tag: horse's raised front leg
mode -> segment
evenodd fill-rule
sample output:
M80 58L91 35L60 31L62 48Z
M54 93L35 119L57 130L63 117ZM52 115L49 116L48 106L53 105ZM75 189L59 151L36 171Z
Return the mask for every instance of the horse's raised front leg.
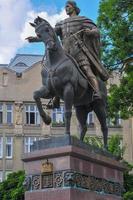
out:
M70 126L72 111L72 107L73 103L74 93L73 87L69 82L65 87L63 95L64 100L65 112L65 132L66 134L70 134Z
M40 89L35 91L33 95L33 97L35 101L41 117L42 117L42 121L43 120L45 124L49 125L51 122L51 117L44 112L42 105L41 98L49 98L49 92L45 86L42 86Z
M77 106L75 107L76 113L76 115L79 123L80 129L80 140L83 141L84 139L85 133L86 135L87 127L87 120L88 112L85 106Z

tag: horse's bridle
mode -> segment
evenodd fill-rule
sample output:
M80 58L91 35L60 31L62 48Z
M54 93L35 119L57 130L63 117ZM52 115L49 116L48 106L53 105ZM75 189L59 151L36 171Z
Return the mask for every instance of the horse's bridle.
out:
M48 42L53 42L53 46L55 47L51 48L48 48L48 50L55 51L57 50L57 48L54 40L50 39L49 39L47 40L46 40L45 44L46 46L50 46L48 44L50 43Z

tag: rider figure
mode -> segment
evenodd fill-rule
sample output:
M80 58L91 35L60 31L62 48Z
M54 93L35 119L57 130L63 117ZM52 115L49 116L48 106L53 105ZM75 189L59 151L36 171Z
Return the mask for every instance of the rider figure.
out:
M104 81L106 81L109 77L109 76L106 70L102 65L100 61L100 35L99 31L97 27L92 20L82 16L79 16L80 10L77 6L76 2L71 0L66 2L66 4L65 8L66 12L69 17L66 19L56 24L55 29L56 33L60 38L65 51L73 57L79 65L79 66L86 76L86 77L94 92L93 95L93 100L97 99L101 99L101 95L100 92L97 78L99 77ZM29 42L35 42L39 41L39 38L30 37L28 38ZM55 97L54 104L55 107L58 107L59 102L59 98Z
M88 18L81 16L77 16L80 12L80 10L77 6L76 2L74 1L67 1L65 7L67 15L70 17L56 24L55 29L56 32L58 36L60 36L63 46L66 52L72 56L76 60L79 65L79 66L86 76L89 83L92 87L94 91L94 98L101 98L101 94L100 93L98 84L97 77L99 77L104 81L106 81L109 77L108 73L102 65L100 61L100 36L99 31L97 27L92 21L93 20L87 19Z

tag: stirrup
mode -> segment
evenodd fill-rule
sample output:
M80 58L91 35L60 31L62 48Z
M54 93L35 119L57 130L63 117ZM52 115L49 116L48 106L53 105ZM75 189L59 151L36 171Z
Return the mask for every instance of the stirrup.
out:
M54 108L56 108L58 108L56 109L60 108L60 98L56 97L53 99L52 105L54 110Z

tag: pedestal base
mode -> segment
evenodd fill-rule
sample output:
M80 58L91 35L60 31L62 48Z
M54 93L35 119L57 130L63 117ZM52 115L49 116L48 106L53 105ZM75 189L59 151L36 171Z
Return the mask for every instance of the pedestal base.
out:
M108 154L85 144L78 140L74 138L69 136L60 137L53 139L47 139L42 141L38 141L33 148L34 151L23 156L23 159L27 175L26 184L28 190L25 195L25 200L90 200L120 200L122 199L121 195L123 191L123 173L124 167L117 161ZM53 171L44 173L41 172L42 163L46 162L47 158L49 162L53 164Z
M122 198L121 197L117 197L113 195L106 195L98 194L93 192L80 189L74 189L70 188L66 189L65 188L63 189L50 189L43 191L26 192L25 197L26 200L122 200Z

